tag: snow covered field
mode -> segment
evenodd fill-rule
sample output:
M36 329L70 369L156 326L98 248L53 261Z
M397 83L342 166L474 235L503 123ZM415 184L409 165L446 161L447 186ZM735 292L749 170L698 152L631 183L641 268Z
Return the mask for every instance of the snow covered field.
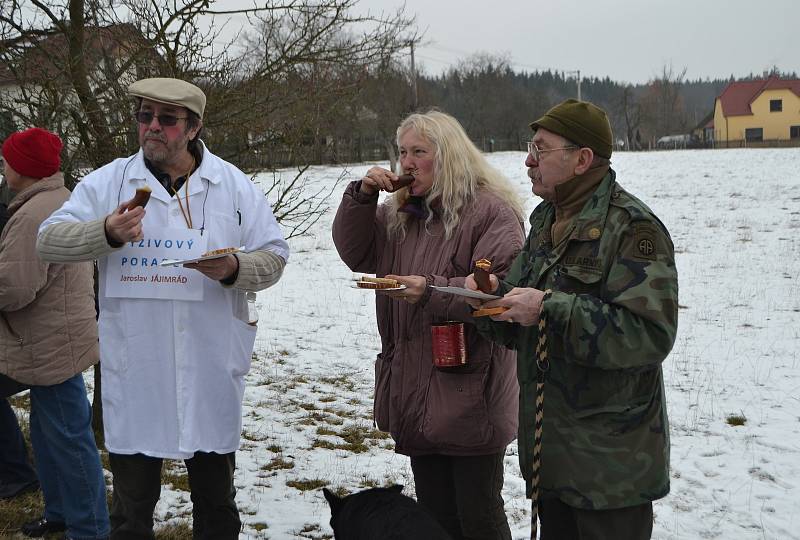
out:
M675 243L680 287L679 336L664 366L672 437L672 490L668 497L656 503L655 539L800 539L800 171L800 149L738 149L734 150L619 153L612 159L620 184L646 202L668 227ZM407 457L393 454L392 440L373 430L371 403L374 359L379 343L374 321L373 291L350 289L351 271L340 261L330 238L330 224L346 182L362 176L369 165L310 168L311 184L333 183L345 169L347 177L330 200L331 209L315 227L313 236L290 240L292 255L281 283L259 295L260 327L245 399L243 447L237 458L237 499L245 526L242 538L330 538L329 509L318 486L351 491L389 483L406 484L405 493L413 495L413 482ZM515 539L529 537L529 501L524 499L514 443L507 450L504 498ZM511 178L532 209L538 201L531 194L521 152L489 154L489 160ZM189 493L165 486L157 512L161 524L190 518ZM732 414L746 417L745 425L731 426L725 421Z

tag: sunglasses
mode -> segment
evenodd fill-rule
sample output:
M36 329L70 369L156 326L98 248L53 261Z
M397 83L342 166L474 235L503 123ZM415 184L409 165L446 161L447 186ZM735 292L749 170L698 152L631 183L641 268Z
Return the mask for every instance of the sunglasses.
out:
M156 118L161 126L168 127L175 126L179 120L184 120L189 117L178 117L174 115L168 114L157 115L150 111L139 111L134 114L134 116L139 123L148 125L152 123L153 119Z

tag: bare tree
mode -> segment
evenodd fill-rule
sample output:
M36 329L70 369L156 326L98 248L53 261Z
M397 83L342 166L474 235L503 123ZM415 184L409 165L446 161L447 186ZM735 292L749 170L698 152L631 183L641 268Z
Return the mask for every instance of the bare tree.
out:
M396 142L396 131L399 124L409 113L413 112L414 102L414 95L411 78L412 74L408 66L395 57L386 57L381 63L371 69L362 87L360 98L352 104L352 115L359 120L357 128L359 138L374 138L372 148L376 145L385 149L389 159L391 169L396 170L397 165Z
M306 149L309 135L318 149L352 97L358 94L362 73L414 39L413 19L405 16L402 9L389 15L352 15L356 0L272 0L244 9L223 9L224 2L212 0L20 0L0 6L0 114L7 110L17 125L43 125L59 132L68 141L64 172L74 180L85 167L97 167L137 148L126 85L143 76L170 76L189 80L201 86L208 96L203 138L223 157L252 170L274 163L267 156L276 149L302 166L311 155ZM248 21L243 30L224 40L225 21L235 15ZM314 209L315 200L293 208ZM291 217L281 208L275 208L277 215ZM293 199L285 194L276 201ZM400 37L407 31L411 38Z
M662 74L648 84L645 94L641 101L642 124L647 126L647 135L653 139L666 135L683 133L687 128L688 120L681 93L687 69L685 67L679 72L675 72L672 65L662 67Z
M67 143L62 164L70 187L87 168L96 168L138 147L131 115L132 103L125 92L129 83L144 76L165 76L186 79L203 88L208 98L203 137L219 154L251 171L271 162L263 157L278 148L301 166L292 180L276 173L264 190L272 198L275 217L286 226L289 237L306 233L324 212L330 189L308 193L305 177L308 141L319 150L351 97L357 95L361 73L409 43L401 35L414 24L401 10L387 16L351 15L356 0L268 0L244 9L223 9L224 2L213 0L13 0L0 3L0 116L3 131L31 125L47 127L61 134ZM233 16L245 17L247 28L224 41L225 20ZM95 431L101 436L100 374L95 370Z
M641 123L641 106L635 96L633 86L629 84L622 88L617 108L617 116L621 118L624 123L626 149L633 150L641 150L640 143L635 136Z

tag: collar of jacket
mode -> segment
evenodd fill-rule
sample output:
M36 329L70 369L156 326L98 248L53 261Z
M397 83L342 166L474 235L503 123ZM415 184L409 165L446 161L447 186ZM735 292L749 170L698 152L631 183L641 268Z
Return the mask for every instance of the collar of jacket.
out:
M419 219L427 219L431 211L435 216L439 213L438 211L441 206L441 198L439 197L430 202L430 211L426 201L426 196L415 196L411 195L399 206L397 212L407 213Z
M581 175L572 178L561 184L555 186L555 200L553 201L557 211L575 214L579 212L591 194L604 178L610 168L607 164L591 168Z
M575 219L575 227L570 237L579 240L595 240L602 234L610 200L615 190L616 174L610 167L599 184L586 201L581 211ZM533 230L540 230L554 213L555 205L551 202L542 202L534 211L529 218Z
M425 219L428 215L428 210L425 204L425 198L421 196L409 196L401 206L397 210L398 213L407 213L419 219Z
M585 174L575 177L555 187L555 219L552 225L552 237L554 245L558 245L568 234L574 218L583 208L586 202L605 176L609 168L608 164L589 169Z
M119 181L129 184L134 189L148 183L153 191L151 197L167 204L171 201L172 195L165 189L157 189L161 184L153 175L145 164L143 150L140 148L137 154L124 158L125 164L121 166L123 170L123 178ZM195 174L204 181L191 182L188 195L193 196L203 191L207 184L219 184L228 172L224 167L223 161L215 156L203 143L199 141L203 146L202 160L195 170Z
M614 191L615 181L616 175L613 169L608 168L605 173L596 189L591 194L586 201L581 211L575 219L575 227L571 237L581 241L596 240L601 237L605 226L610 200Z
M9 215L13 215L19 208L34 196L39 193L47 191L51 191L59 188L64 187L64 178L62 172L56 172L55 174L37 181L17 194L11 201L8 207Z

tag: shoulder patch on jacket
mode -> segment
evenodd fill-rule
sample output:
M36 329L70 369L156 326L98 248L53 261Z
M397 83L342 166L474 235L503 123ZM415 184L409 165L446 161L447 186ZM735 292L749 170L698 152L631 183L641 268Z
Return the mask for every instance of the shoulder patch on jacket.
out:
M633 225L635 232L635 244L634 257L642 259L655 260L657 255L657 237L658 232L654 224L647 222L638 222Z

